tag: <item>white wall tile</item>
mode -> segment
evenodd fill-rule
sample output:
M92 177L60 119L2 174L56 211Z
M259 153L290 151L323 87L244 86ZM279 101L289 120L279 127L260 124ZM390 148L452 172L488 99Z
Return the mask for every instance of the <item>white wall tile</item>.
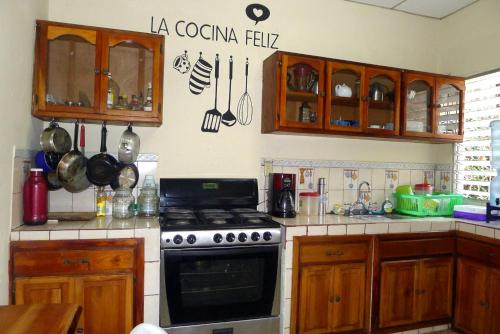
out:
M314 172L314 186L316 190L318 187L318 182L319 178L325 178L326 184L325 190L326 189L330 189L329 186L329 168L316 168Z
M422 328L418 330L418 332L419 334L432 333L434 331L433 328L434 327L428 327L426 328Z
M286 269L284 275L284 298L291 298L292 282L292 269Z
M76 212L94 212L95 210L95 192L93 187L89 187L89 188L79 193L77 193L73 194L73 211Z
M487 237L492 238L494 238L494 229L480 226L476 226L476 234Z
M144 296L144 322L158 326L159 324L159 302L160 298L159 295L152 295L148 296Z
M63 189L55 191L49 191L49 212L73 212L73 205L72 194Z
M448 324L445 324L443 325L434 326L433 328L434 332L437 332L446 330L450 327L449 326Z
M457 228L461 231L475 234L476 230L476 226L472 224L460 223L459 227Z
M18 231L12 231L10 235L10 241L18 241L20 239L20 235Z
M287 241L286 244L285 253L284 251L285 261L285 267L286 269L290 269L292 268L293 258L293 242L291 241Z
M143 182L146 175L152 175L154 176L157 183L158 183L157 171L157 167L158 163L156 162L138 162L137 165L139 172L139 179L137 185L138 187L142 187Z
M53 230L55 231L50 231L50 240L75 240L79 239L79 231L77 230Z
M12 224L11 229L13 229L23 224L23 203L22 193L14 193L12 196L12 215L11 220Z
M350 204L354 203L357 199L357 190L344 190L344 203L350 203Z
M343 189L346 190L354 190L358 188L359 176L359 170L357 169L344 169L343 172Z
M385 187L385 177L386 177L384 169L374 169L372 173L372 182L371 187L372 185L372 190L380 189L384 189Z
M421 170L411 170L410 179L411 177L411 185L414 186L415 184L419 184L423 183L424 177L424 172Z
M343 205L344 202L343 197L343 191L341 190L329 190L328 202L328 206L327 210L330 211L337 205Z
M496 239L500 239L500 230L496 229L498 230L495 230L495 237Z
M379 207L381 207L385 199L385 190L372 190L371 195L371 202L374 203L376 202Z
M418 329L414 329L414 330L403 331L402 334L418 334L419 330Z
M349 224L351 225L347 225L347 235L353 235L364 234L365 230L365 224Z
M343 189L343 169L339 168L330 168L329 171L329 189L332 190L339 190Z
M388 233L388 224L386 223L375 223L371 224L366 224L365 230L365 234L384 234Z
M291 304L291 299L285 299L283 314L283 323L285 328L288 328L290 325Z
M358 180L359 180L358 184L364 181L368 182L370 185L371 187L372 183L372 169L359 169L359 173Z
M88 229L90 230L80 230L80 239L106 239L107 237L107 230L103 229L99 230L96 229L94 230Z
M20 240L49 240L49 231L20 231Z
M326 225L324 226L308 226L307 229L307 235L311 236L326 235L327 233L327 227Z
M145 261L160 261L160 229L135 229L135 238L145 238L144 248L145 254L144 252Z
M287 227L286 230L286 240L293 240L293 237L296 236L302 236L307 234L307 227L305 226L298 226L296 227Z
M107 238L133 238L134 236L134 230L132 229L113 229L107 231Z
M160 278L160 262L146 262L144 269L144 295L150 295L159 294Z
M410 232L411 226L411 224L409 223L401 223L393 222L389 224L389 233L406 233Z
M433 231L449 231L451 227L451 223L453 222L441 221L443 222L432 222L431 229Z
M328 228L328 235L345 235L347 234L347 230L346 225L329 225Z
M399 178L399 185L410 185L411 183L411 174L410 170L399 170L399 174L398 172Z
M431 230L431 222L429 221L414 221L416 222L411 222L411 232L427 232Z

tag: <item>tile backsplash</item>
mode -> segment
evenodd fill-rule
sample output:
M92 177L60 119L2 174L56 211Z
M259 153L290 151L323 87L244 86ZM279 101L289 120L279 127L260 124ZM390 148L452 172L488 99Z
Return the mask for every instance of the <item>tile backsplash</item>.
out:
M323 160L284 160L262 159L259 181L260 199L259 210L268 211L267 204L270 186L269 178L264 172L269 169L264 166L272 165L272 173L287 173L296 174L297 183L296 190L296 207L298 207L298 194L302 191L316 191L319 177L326 178L328 203L328 212L335 206L356 201L358 185L365 180L370 184L371 191L364 192L365 202L375 202L380 206L386 197L393 200L392 195L398 185L409 184L413 185L426 182L434 185L436 191L452 191L452 165L445 165L410 163L393 163Z

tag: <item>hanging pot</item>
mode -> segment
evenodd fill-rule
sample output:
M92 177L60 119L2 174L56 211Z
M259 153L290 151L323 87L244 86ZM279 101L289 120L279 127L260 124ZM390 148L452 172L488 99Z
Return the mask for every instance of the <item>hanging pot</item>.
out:
M49 127L44 130L40 136L40 144L44 152L68 153L71 149L71 138L67 131L59 126L56 122L52 121Z

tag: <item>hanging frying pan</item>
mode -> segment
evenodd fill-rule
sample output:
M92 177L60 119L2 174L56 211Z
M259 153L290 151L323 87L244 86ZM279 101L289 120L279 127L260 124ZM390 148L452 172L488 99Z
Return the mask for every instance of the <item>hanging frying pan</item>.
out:
M87 164L87 160L78 149L78 120L75 124L73 150L67 153L62 157L57 166L57 176L64 188L68 191L74 193L80 192L86 189L90 184L86 176Z
M119 168L117 160L111 155L107 154L106 141L107 131L105 121L102 126L101 133L101 145L99 154L95 155L88 160L87 167L87 176L90 182L98 186L104 186L109 185L118 172Z
M120 164L120 168L118 172L111 182L110 185L114 191L119 188L128 188L133 189L137 184L139 177L139 172L137 166L133 164L126 165Z

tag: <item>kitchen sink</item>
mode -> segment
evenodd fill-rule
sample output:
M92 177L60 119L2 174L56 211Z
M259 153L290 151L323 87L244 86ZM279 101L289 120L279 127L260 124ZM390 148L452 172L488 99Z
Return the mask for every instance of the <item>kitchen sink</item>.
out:
M360 220L377 221L389 221L393 220L412 219L420 219L425 217L419 217L403 215L402 215L394 213L393 214L379 215L363 215L353 216L353 218L362 219Z

